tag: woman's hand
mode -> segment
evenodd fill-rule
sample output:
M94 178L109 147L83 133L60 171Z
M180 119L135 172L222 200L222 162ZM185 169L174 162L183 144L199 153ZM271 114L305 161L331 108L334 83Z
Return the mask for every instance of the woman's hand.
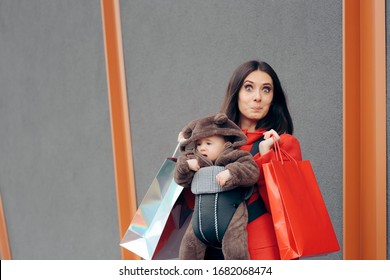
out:
M177 138L178 143L181 143L186 140L183 135L183 132L180 132L178 136L178 140Z
M263 155L273 148L274 142L274 141L278 141L280 140L280 136L279 135L275 130L272 129L264 133L264 140L259 143L259 147L260 155Z

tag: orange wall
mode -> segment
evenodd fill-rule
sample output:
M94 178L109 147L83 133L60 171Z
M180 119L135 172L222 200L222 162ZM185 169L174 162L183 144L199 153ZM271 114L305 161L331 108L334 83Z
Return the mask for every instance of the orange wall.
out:
M343 126L343 153L344 217L344 236L343 240L344 252L344 259L386 259L387 246L386 241L386 111L386 66L385 43L385 0L344 0L343 5L343 109L344 113Z

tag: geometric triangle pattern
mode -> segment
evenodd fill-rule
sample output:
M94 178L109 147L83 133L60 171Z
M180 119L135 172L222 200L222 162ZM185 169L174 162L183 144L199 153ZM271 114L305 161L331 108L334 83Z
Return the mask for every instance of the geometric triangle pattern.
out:
M175 166L175 162L167 158L164 162L149 188L144 198L138 208L131 222L125 235L120 242L120 246L121 246L145 259L150 260L153 256L162 233L170 213L183 188L175 183L173 177L173 173Z

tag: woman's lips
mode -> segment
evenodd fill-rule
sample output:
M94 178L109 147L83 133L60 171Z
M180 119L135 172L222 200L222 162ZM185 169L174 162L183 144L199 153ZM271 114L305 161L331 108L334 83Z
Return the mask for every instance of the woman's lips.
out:
M262 109L262 107L251 107L252 110L258 111Z

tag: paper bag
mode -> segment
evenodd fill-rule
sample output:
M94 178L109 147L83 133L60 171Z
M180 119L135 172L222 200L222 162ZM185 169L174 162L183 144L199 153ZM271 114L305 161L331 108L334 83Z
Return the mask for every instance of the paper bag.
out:
M183 227L190 213L190 209L184 204L183 200L180 200L176 203L184 188L176 184L173 178L173 174L175 166L175 160L169 157L163 164L154 179L133 218L125 235L119 245L138 255L144 259L150 260L158 252L155 250L161 250L171 237L174 231ZM170 253L170 258L173 258L178 251ZM180 240L176 240L175 244L179 243L180 246Z
M279 155L278 160L264 164L263 168L270 205L273 220L280 254L282 259L292 259L304 256L309 256L334 252L340 249L330 218L311 165L308 160L300 161L296 161L290 157L288 161L283 161L279 150ZM289 156L284 150L285 155Z

